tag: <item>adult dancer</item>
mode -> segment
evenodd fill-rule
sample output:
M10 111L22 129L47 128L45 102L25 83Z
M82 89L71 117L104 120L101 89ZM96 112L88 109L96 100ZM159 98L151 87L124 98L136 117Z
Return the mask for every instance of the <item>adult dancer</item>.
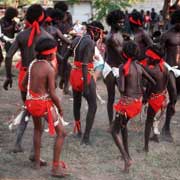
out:
M84 144L88 145L90 142L90 132L92 128L94 120L97 107L96 98L96 88L95 81L93 75L93 59L95 47L95 41L99 38L100 34L98 30L97 32L98 27L96 28L93 23L87 25L87 33L82 36L80 36L76 37L72 43L72 46L66 56L68 56L74 53L74 66L71 72L70 81L72 86L73 92L73 109L75 121L74 131L79 137L82 134L80 116L81 101L82 95L83 95L87 101L88 105L88 111L86 119L86 125L84 133L82 139L81 143ZM67 59L67 57L64 58Z
M125 164L124 169L125 172L127 172L132 162L129 152L128 145L128 132L127 125L128 121L134 117L141 112L142 104L142 94L143 96L142 86L141 82L143 77L147 78L150 82L155 84L155 82L151 77L144 69L142 66L137 63L136 59L138 52L138 48L137 46L134 42L130 41L124 44L122 54L124 58L124 63L120 66L119 71L119 89L122 95L118 103L114 105L116 112L115 120L113 122L111 131L114 141L121 153ZM120 130L122 135L122 141L119 135Z
M166 32L162 35L160 44L165 50L165 61L171 66L170 71L170 80L168 84L168 91L170 100L167 107L165 124L164 124L162 133L164 136L164 140L170 141L174 141L173 140L170 129L170 124L173 114L174 116L175 110L175 105L177 100L177 96L180 92L180 75L179 75L175 73L176 69L172 68L173 66L177 66L179 71L180 67L180 37L180 10L178 10L174 12L171 17L171 23L173 26Z
M14 39L15 35L15 33L19 32L20 30L18 25L14 19L14 18L18 16L18 11L17 9L12 7L8 7L5 12L4 18L3 16L0 21L1 28L1 32L7 37L11 39ZM12 43L13 42L8 41L6 42L5 43L5 47L6 53L7 53Z
M107 76L105 76L104 82L105 82L108 94L107 110L109 119L109 124L111 125L113 118L113 105L115 98L115 87L117 84L117 79L119 74L118 72L118 68L119 66L122 62L121 55L123 43L123 39L122 35L121 30L124 25L124 20L125 16L123 12L120 10L114 10L107 15L106 20L107 24L112 28L107 36L105 43L106 45L106 52L105 61L107 62L107 66L111 66L109 68L105 67L105 68L110 70L110 72L107 72Z
M26 19L28 26L25 30L21 31L17 36L15 40L10 48L6 57L5 65L6 67L6 79L3 86L5 90L8 90L9 85L11 88L13 82L11 73L12 59L16 51L19 49L21 53L21 65L18 78L18 84L23 102L26 100L26 90L22 85L22 80L23 80L29 65L35 57L36 54L34 49L35 47L36 42L41 38L45 37L54 38L42 28L41 28L39 24L43 21L44 17L44 12L42 7L38 4L32 4L28 9L26 15ZM22 140L23 135L27 125L28 121L25 121L25 117L28 115L27 111L25 111L24 115L18 127L17 134L17 136L13 152L22 152L23 150L21 146Z

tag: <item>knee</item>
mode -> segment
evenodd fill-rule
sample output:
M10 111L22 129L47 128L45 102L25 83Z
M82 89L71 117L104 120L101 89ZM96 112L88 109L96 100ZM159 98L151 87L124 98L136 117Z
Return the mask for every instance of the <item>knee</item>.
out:
M89 107L92 113L95 114L97 110L97 103L96 102L92 104L91 103L90 107Z
M171 103L169 103L167 107L167 114L171 116L174 115L175 111L175 104Z
M57 134L58 139L59 138L63 138L63 139L67 136L67 132L66 134L65 130L61 130L63 131L59 131Z

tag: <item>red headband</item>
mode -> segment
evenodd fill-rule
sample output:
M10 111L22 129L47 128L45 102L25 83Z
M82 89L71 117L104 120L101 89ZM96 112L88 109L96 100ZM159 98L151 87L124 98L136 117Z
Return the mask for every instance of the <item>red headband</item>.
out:
M49 16L47 16L45 20L45 22L49 22L48 23L52 22L53 19Z
M28 41L28 46L29 48L32 44L34 39L34 37L36 33L39 34L40 32L39 22L41 22L44 18L44 13L43 11L40 17L39 17L37 21L35 20L31 25L30 23L27 25L33 29L31 30L30 35Z
M132 58L127 56L128 55L124 52L122 52L123 57L127 59L127 61L124 65L123 67L124 75L127 76L129 72L131 61L132 63Z
M150 49L146 50L146 55L154 60L156 60L160 61L159 64L160 70L163 71L163 69L164 59L160 57L160 56Z
M54 48L40 52L40 54L45 55L49 55L54 53L57 52L57 47L54 47Z
M142 24L140 20L138 20L140 19L136 20L131 16L130 15L129 21L133 23L134 24L141 26L142 26Z

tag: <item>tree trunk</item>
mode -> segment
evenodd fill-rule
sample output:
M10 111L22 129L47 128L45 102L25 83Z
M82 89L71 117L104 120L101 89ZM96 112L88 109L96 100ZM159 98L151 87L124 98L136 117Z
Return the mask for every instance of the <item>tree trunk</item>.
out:
M168 17L168 12L171 2L171 0L164 0L163 12L163 16L164 20ZM178 0L178 1L179 1L180 0Z

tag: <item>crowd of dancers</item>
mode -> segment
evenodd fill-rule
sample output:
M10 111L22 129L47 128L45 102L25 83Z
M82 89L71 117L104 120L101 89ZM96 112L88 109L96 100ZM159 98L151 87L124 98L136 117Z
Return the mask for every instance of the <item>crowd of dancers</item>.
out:
M54 7L45 9L40 4L34 4L29 7L25 13L23 28L17 24L13 19L19 15L17 9L9 7L0 22L1 26L1 39L5 44L6 55L5 60L6 78L3 85L5 90L12 86L13 81L12 66L13 55L19 50L20 51L21 59L16 66L19 70L18 81L18 85L25 108L18 126L16 140L13 152L22 152L23 150L21 146L23 135L28 123L28 119L32 116L34 124L34 134L32 151L29 159L34 162L36 169L48 164L40 158L41 134L42 136L44 119L47 121L50 135L56 134L53 156L51 175L61 177L68 175L68 170L66 164L60 160L60 156L66 134L64 127L63 112L58 95L56 94L55 89L59 86L65 94L70 94L69 83L72 88L74 124L74 134L78 136L81 140L81 144L90 145L90 134L94 121L97 108L97 97L102 100L97 92L96 81L101 75L107 90L107 108L109 123L109 131L112 135L113 139L121 154L124 161L124 171L128 172L132 162L128 147L128 132L127 125L129 120L133 118L141 112L143 105L148 105L144 136L144 151L149 152L149 143L151 130L153 134L151 139L155 141L159 141L159 122L164 112L166 117L162 132L164 139L169 141L173 140L170 129L170 121L175 112L175 106L179 90L180 72L179 68L180 60L180 10L174 9L171 13L171 17L168 22L168 30L162 32L162 23L157 32L154 32L154 27L157 22L162 22L152 8L152 16L148 21L152 21L153 27L149 32L145 31L147 18L143 17L141 12L134 10L128 15L119 9L110 12L106 17L106 23L110 28L109 32L105 31L103 24L99 21L85 22L80 25L78 21L73 28L72 15L68 12L68 6L63 2L58 2ZM81 100L83 96L86 99L88 106L85 129L84 132L81 127ZM118 87L120 99L115 105L115 87ZM3 54L1 49L0 58L0 65L3 61ZM57 84L57 76L60 76L60 82ZM71 55L73 58L73 62L69 61Z

